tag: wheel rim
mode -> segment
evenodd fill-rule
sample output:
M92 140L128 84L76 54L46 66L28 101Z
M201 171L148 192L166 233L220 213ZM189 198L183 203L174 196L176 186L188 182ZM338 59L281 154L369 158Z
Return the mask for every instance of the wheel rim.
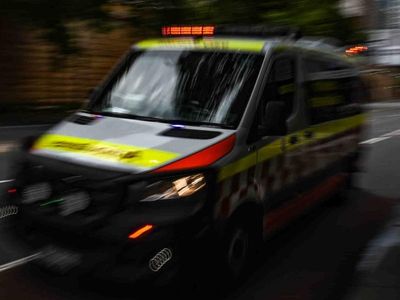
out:
M231 270L234 276L238 276L242 270L245 265L247 258L248 251L249 245L249 237L247 232L242 229L238 229L233 232L229 245L228 252L228 263Z

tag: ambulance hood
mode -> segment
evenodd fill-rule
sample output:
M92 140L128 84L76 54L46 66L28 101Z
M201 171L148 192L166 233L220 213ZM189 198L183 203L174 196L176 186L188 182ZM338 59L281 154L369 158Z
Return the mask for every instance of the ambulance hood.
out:
M209 147L217 144L233 135L234 130L210 127L188 126L182 126L178 124L172 124L94 115L85 113L78 113L57 125L44 134L36 141L31 150L31 154L53 158L63 161L104 169L137 173L154 170L181 160ZM200 156L194 159L201 159Z

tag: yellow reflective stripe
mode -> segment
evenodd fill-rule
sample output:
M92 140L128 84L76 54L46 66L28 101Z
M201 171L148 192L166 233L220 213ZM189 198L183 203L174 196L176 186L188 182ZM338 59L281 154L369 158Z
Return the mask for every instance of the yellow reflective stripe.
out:
M301 131L295 132L278 139L254 152L245 157L240 159L221 168L218 175L218 181L221 181L234 175L244 171L259 163L269 160L283 153L283 144L286 152L292 151L300 147L338 134L360 126L366 121L366 114L360 114L350 117L331 121L311 126ZM295 136L299 139L296 144L290 144L289 141L291 136ZM314 135L313 139L305 138L306 131L312 131Z
M295 89L295 85L292 83L284 85L283 85L279 87L278 86L278 91L279 95L284 95L289 93L293 93Z
M249 168L257 163L257 154L258 153L254 152L239 160L232 163L222 168L221 169L218 175L218 181L220 181L224 179L232 176L235 174L240 173Z
M360 114L351 117L335 120L329 121L319 124L314 125L300 131L295 132L285 136L284 138L285 151L289 152L294 150L300 147L311 143L331 137L341 133L352 129L358 127L364 123L366 119L366 114ZM289 142L292 136L296 136L297 141L294 145ZM306 132L309 131L313 133L313 138L306 138ZM261 158L262 161L266 159Z
M282 153L282 142L281 137L271 143L248 155L240 159L221 168L218 175L218 181L221 181L234 175L242 172L257 164L257 154L258 156L258 160L267 160L278 155Z
M258 162L265 161L277 156L280 154L282 154L282 144L283 142L281 138L280 138L263 147L258 150Z
M314 91L319 92L329 92L336 91L339 87L338 81L315 81L317 82L312 82L311 86Z
M337 105L338 104L343 103L344 99L342 96L338 95L336 96L323 96L311 98L309 101L310 106L314 108Z
M34 145L33 150L48 150L60 152L74 153L89 157L106 160L112 162L116 162L137 167L148 168L156 167L176 158L180 154L165 151L128 145L124 145L97 140L77 137L51 134L46 134L39 139Z
M178 48L209 49L228 50L242 51L255 52L261 52L264 46L264 42L262 41L243 40L237 39L230 39L206 38L202 39L182 38L177 39L171 38L170 39L166 38L167 39L160 39L146 40L138 43L136 46L141 49Z
M366 121L367 114L359 114L354 116L346 118L330 121L319 124L314 125L309 128L316 133L316 138L319 139L325 138L360 126Z

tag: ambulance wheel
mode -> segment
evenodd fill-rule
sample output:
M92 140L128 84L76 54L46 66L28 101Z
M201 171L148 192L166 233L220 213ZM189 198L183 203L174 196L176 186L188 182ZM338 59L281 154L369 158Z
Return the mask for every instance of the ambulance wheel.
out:
M332 202L334 205L341 206L345 204L349 198L349 194L353 186L353 176L355 176L351 173L347 173L346 177L344 182L337 192L333 198L334 198Z
M224 240L223 255L223 268L229 282L231 283L238 280L248 271L251 264L256 255L259 244L260 246L261 236L261 228L258 228L256 222L250 222L242 219L238 219L231 223L228 229Z

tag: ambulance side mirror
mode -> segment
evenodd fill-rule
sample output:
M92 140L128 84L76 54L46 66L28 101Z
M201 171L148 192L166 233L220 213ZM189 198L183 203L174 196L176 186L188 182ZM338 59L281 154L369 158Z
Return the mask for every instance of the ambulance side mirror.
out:
M260 135L265 136L282 136L287 134L286 115L286 111L284 103L277 101L271 101L266 104L264 113L264 117L261 125L259 129Z

